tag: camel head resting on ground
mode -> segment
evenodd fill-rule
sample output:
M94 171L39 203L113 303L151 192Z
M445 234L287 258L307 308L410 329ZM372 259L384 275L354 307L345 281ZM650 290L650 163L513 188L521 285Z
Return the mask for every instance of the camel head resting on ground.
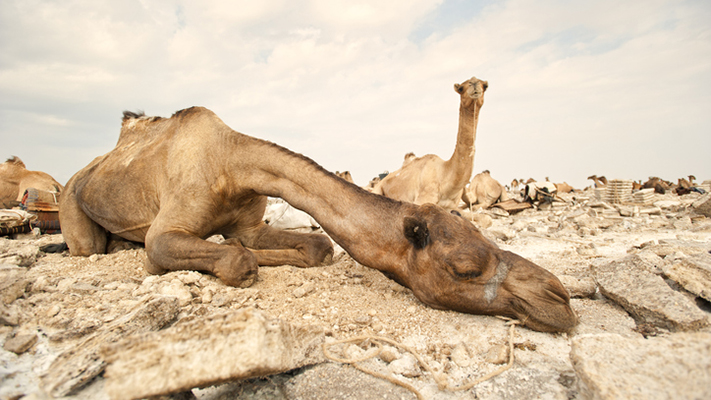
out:
M116 148L95 160L71 178L60 201L60 219L64 236L72 255L88 255L106 252L108 233L131 241L145 242L147 257L145 268L149 273L163 273L170 270L197 270L213 274L229 285L248 286L257 278L258 266L275 265L316 266L331 262L333 248L328 237L320 234L283 231L269 226L262 220L268 196L281 198L314 218L329 236L361 264L378 270L411 289L417 298L432 307L476 314L502 315L520 319L528 327L542 331L567 331L576 325L577 318L569 303L568 292L554 275L522 257L501 249L485 238L470 222L433 204L415 205L372 194L336 176L309 159L272 143L238 133L227 126L212 111L197 107L176 112L170 119L126 113ZM221 233L226 239L224 244L216 244L203 239Z
M446 162L437 155L429 154L422 157L411 158L406 155L403 165L400 169L390 174L379 182L372 192L394 199L419 204L432 203L448 209L457 209L464 189L469 182L472 173L475 150L476 131L480 109L484 102L484 94L488 87L488 82L473 77L463 83L454 85L454 91L460 95L459 126L454 154Z
M49 192L60 193L64 187L48 174L40 171L33 171L27 170L24 163L18 157L14 156L0 165L0 208L11 208L16 203L21 201L25 191L29 188L33 188Z

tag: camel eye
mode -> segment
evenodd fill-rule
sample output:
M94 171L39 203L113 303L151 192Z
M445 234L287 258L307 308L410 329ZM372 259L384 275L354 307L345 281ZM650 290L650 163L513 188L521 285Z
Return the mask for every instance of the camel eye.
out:
M453 270L455 276L460 279L474 279L480 276L481 272L477 270L472 270L468 271L460 272L456 270Z
M448 268L451 272L457 279L466 280L474 279L478 277L482 274L481 270L474 265L470 260L461 260L451 259L446 261Z

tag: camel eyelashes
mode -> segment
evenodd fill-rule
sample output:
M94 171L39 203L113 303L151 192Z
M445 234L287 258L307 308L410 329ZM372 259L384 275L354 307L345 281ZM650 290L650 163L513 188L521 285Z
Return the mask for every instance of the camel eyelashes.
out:
M455 269L453 268L454 275L458 278L463 279L474 279L480 276L481 272L477 270L464 272L459 272Z
M426 247L429 242L429 230L425 221L410 217L406 217L404 220L404 235L413 245L416 249L422 249Z

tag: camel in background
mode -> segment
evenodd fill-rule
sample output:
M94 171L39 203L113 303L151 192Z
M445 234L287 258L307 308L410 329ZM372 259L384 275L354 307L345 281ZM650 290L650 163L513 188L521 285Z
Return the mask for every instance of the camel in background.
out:
M587 177L587 179L595 181L594 182L594 186L595 188L599 188L606 187L608 183L608 182L605 176L596 177L598 176L594 175Z
M463 192L462 199L465 203L467 207L485 209L500 201L502 202L509 199L508 193L503 185L490 176L490 172L486 170L473 177L470 183Z
M488 83L474 77L460 84L455 84L454 89L460 95L459 126L456 145L454 152L450 159L446 161L435 155L430 154L414 159L395 172L391 173L376 185L373 192L396 200L405 201L420 205L427 203L436 204L446 209L457 209L464 189L471 177L475 151L476 131L480 110L484 102L484 94L488 87Z
M354 181L349 171L344 171L342 172L336 171L335 174L337 176L347 181L347 182L354 183Z
M56 193L61 193L64 187L48 174L44 172L27 170L23 161L16 156L12 156L0 165L0 208L11 208L18 205L21 201L25 191L29 188L33 188L44 191Z
M568 193L573 192L576 190L570 185L566 183L568 182L564 182L562 183L556 183L554 184L556 188L557 193Z
M665 194L668 190L672 189L673 185L671 182L665 181L658 177L649 177L649 179L641 186L646 189L649 188L653 188L655 192L661 194Z
M280 146L233 131L212 112L199 106L179 111L168 119L125 112L118 142L112 151L95 159L71 178L60 200L59 214L64 237L72 255L87 256L107 251L107 231L126 240L146 243L146 270L154 274L177 270L197 270L212 274L228 285L245 287L255 282L260 265L288 265L311 267L332 262L333 249L331 239L340 245L355 261L378 270L412 290L417 299L434 308L477 314L500 315L516 318L531 329L543 331L569 331L579 322L570 304L569 292L552 273L486 239L472 223L433 204L417 205L374 195L328 172L314 161ZM278 197L312 216L328 235L282 231L269 226L263 220L268 197ZM217 233L227 238L222 245L204 240Z

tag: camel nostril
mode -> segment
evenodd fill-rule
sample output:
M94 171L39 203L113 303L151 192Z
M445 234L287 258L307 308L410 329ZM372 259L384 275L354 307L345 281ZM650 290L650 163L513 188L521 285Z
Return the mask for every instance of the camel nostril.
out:
M549 289L544 289L544 290L548 297L559 303L565 303L567 304L569 300L567 294L563 294L553 290Z

